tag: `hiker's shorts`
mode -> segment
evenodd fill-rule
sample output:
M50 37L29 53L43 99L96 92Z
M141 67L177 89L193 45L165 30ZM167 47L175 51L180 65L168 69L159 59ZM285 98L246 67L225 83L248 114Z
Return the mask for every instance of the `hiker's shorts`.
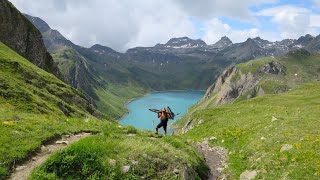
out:
M160 122L157 126L157 128L159 128L163 127L164 131L168 130L167 129L167 122L169 121L160 121Z

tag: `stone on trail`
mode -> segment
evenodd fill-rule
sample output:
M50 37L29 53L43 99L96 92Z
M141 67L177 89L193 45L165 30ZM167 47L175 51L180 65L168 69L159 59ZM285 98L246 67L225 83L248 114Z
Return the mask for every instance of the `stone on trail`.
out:
M69 144L68 141L64 141L60 140L62 141L56 141L56 144L63 144L68 145Z
M26 166L20 166L16 168L16 171L19 171L24 169L28 167Z
M173 173L178 174L179 174L179 169L175 168L174 167Z
M257 174L257 172L255 170L251 171L246 170L246 171L243 172L240 176L239 180L250 180L255 178Z
M280 152L282 152L287 151L293 148L293 146L289 144L285 144L281 147Z

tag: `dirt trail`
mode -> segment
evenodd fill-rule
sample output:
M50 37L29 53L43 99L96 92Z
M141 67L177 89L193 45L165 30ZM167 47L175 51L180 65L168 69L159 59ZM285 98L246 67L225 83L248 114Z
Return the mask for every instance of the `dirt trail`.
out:
M41 147L41 151L24 163L16 167L15 169L9 178L11 180L26 180L31 173L34 168L42 164L46 160L47 160L50 155L59 150L63 149L69 145L85 137L92 135L91 133L79 133L79 134L63 136L60 140L55 141L51 143Z
M226 162L226 158L227 152L224 148L220 147L214 147L210 148L207 141L203 141L205 142L199 143L197 145L197 149L205 158L207 164L210 169L210 173L208 177L208 180L225 180L227 179L225 173L224 174L224 169L227 165Z

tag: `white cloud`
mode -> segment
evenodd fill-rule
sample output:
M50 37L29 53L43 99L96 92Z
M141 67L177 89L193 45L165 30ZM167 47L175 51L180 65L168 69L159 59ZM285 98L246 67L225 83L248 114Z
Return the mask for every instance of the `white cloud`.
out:
M232 0L199 0L195 2L194 0L176 0L175 2L184 10L189 14L196 17L203 19L207 19L207 20L217 16L223 16L240 19L243 20L250 20L250 21L254 19L253 15L251 14L249 10L249 6L275 3L279 0L236 0L238 1Z
M206 22L204 27L203 29L204 35L203 39L207 42L205 43L212 44L218 41L222 36L226 36L230 38L233 42L234 43L242 42L247 40L247 38L251 38L260 37L263 39L267 39L271 41L281 40L280 39L279 35L273 32L264 32L257 28L254 28L239 30L234 29L229 25L223 22L217 18L214 18L209 21Z
M320 27L320 15L314 14L313 13L310 17L310 25L308 26L313 27Z
M66 1L62 0L12 0L14 5L23 12L43 19L53 28L58 30L65 36L75 43L87 47L97 43L112 47L117 50L123 51L130 47L139 46L152 46L160 42L168 41L172 36L187 36L192 37L194 33L194 27L188 19L188 15L168 1L165 3L161 0L141 0L137 1L125 0L120 1L116 0L70 0Z
M276 8L270 8L262 11L257 14L251 13L249 7L263 7L264 4L276 3L279 0L199 0L199 1L187 0L90 0L11 0L18 9L25 13L42 18L54 29L56 29L73 42L80 45L88 47L96 43L108 46L119 51L124 51L129 48L137 46L152 46L158 43L164 43L173 37L187 36L191 38L198 37L197 32L200 27L192 22L192 18L199 20L200 24L204 24L204 34L203 39L209 43L213 43L221 38L221 36L226 35L236 42L245 40L249 37L253 37L257 36L264 37L270 40L278 39L281 36L274 34L277 32L265 32L261 27L239 30L235 27L221 22L218 18L222 16L232 18L241 22L245 21L253 24L258 20L257 16L268 16L272 17L272 22L277 24L283 38L294 37L305 34L305 32L315 31L314 27L319 27L318 15L309 17L308 10L290 6L283 6Z
M258 16L265 16L272 17L272 22L276 24L277 24L278 27L280 31L282 39L283 38L296 38L300 36L305 34L309 31L310 19L310 13L308 9L300 7L297 7L289 5L284 5L286 6L281 6L265 9L257 13Z
M320 0L311 0L317 5L315 6L320 7Z
M16 7L23 12L44 19L52 28L56 29L69 39L77 44L87 47L97 43L112 47L117 50L123 51L130 47L139 46L152 46L158 43L164 43L173 37L186 36L193 38L196 33L196 26L192 24L190 17L211 19L217 16L225 16L243 19L254 19L249 10L249 5L271 2L266 0L241 0L237 1L229 0L200 0L196 2L192 0L178 0L174 1L168 0L120 0L67 0L11 0Z

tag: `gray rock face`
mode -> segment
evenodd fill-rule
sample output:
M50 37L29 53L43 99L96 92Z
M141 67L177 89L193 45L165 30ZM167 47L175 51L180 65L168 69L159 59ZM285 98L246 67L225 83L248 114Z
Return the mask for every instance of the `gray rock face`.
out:
M60 78L62 78L61 74L49 53L47 51L45 46L43 42L41 33L29 22L27 18L16 9L11 3L6 0L0 0L0 41L4 43L11 48L17 52L22 56L34 64L43 69L55 75Z
M29 20L31 23L36 24L37 24L37 28L41 33L50 30L50 26L44 21L37 17L29 16L31 15L24 14L24 16L26 16Z
M232 41L228 38L229 37L223 36L219 41L214 44L210 45L212 48L224 48L228 46L232 45Z
M173 38L168 41L163 47L182 48L191 48L207 46L207 45L204 41L200 39L194 40L187 37L183 37L179 38Z
M273 62L275 61L271 62L270 62L264 65L261 69L261 71L267 74L281 74L285 75L286 73L286 67L283 65L277 62Z
M247 91L253 88L258 84L259 80L259 78L253 74L249 73L245 74L243 74L234 66L224 71L221 76L217 79L214 89L209 90L206 92L212 92L216 94L216 99L215 103L216 105L229 103L240 96L244 95ZM239 79L235 80L232 79L236 76L239 76ZM204 95L209 97L209 94Z

